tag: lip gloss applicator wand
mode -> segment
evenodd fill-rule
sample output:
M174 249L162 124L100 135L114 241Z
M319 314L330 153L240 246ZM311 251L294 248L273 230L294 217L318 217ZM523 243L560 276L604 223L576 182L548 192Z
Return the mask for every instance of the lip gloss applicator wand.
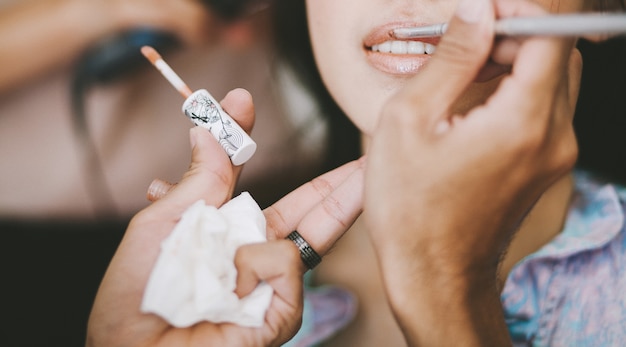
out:
M533 35L544 36L578 36L600 34L615 35L626 34L626 14L622 13L587 13L585 14L572 14L550 15L535 17L515 17L502 19L497 21L494 29L496 35L513 36L529 36ZM419 27L396 28L392 31L392 35L399 39L407 39L425 37L434 37L441 36L446 32L448 24L446 22L432 25Z
M142 46L141 52L179 92L186 99L182 107L182 111L195 125L207 128L220 144L230 158L233 165L241 165L248 161L256 151L257 145L248 135L222 108L206 89L200 89L193 92L162 58L158 52L153 48L149 46Z

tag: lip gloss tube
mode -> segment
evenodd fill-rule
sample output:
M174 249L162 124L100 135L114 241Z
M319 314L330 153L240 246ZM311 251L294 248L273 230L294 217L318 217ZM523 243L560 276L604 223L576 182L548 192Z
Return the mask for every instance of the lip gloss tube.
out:
M182 107L182 111L195 125L204 127L209 130L228 155L233 165L238 166L243 164L249 160L256 151L257 145L229 114L223 110L219 103L211 95L206 89L201 89L192 93L190 88L183 81L162 58L158 52L151 47L145 46L140 49L142 53L161 73L186 99Z
M257 145L247 134L222 108L206 89L199 89L191 94L184 102L182 108L183 113L195 124L209 130L229 156L233 164L237 166L242 164L249 160L256 151Z

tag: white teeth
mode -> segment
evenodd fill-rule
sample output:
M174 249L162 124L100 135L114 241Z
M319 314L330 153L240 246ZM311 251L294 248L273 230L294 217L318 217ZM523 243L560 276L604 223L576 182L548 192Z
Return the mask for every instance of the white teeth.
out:
M405 42L401 41L392 41L391 46L391 52L397 54L407 54L408 50L408 46Z
M409 41L407 45L408 47L408 53L411 54L424 54L425 52L425 45L423 42L415 41ZM433 45L428 45L431 46Z
M435 45L418 41L385 41L385 42L371 47L372 51L376 52L396 54L433 54L436 48Z
M387 41L378 45L374 45L372 48L373 51L386 52L388 53L391 52L391 41Z
M430 44L426 44L425 46L425 50L426 54L433 54L435 51L435 46Z

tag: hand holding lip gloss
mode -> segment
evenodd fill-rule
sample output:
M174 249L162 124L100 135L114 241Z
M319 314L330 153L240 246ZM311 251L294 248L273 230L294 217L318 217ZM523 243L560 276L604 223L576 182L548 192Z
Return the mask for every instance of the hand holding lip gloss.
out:
M145 46L140 49L142 53L161 73L186 99L182 107L182 112L195 124L203 127L209 130L229 156L233 165L241 165L248 161L256 151L257 145L248 135L222 108L206 89L201 89L193 92L184 82L169 66L162 58L158 52L149 46Z

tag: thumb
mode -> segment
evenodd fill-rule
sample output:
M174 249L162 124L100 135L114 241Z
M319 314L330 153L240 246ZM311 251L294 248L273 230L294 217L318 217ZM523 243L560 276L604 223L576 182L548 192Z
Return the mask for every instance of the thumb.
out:
M454 16L451 20L446 33L442 38L435 53L423 70L412 79L403 90L400 97L407 97L415 102L419 102L418 108L423 110L432 117L438 117L447 116L448 109L474 79L487 60L493 44L494 7L491 0L460 0ZM436 86L436 92L433 92L433 86Z
M192 158L190 166L180 182L176 185L163 197L151 205L153 210L161 209L163 213L178 215L192 204L201 199L205 200L206 204L219 207L230 197L235 181L235 174L229 158L225 152L208 130L201 127L195 127L190 130L190 139L192 150Z
M260 281L267 281L278 294L289 302L297 303L301 298L301 283L305 268L302 262L300 252L291 240L275 240L267 242L243 245L237 249L234 261L237 271L237 276L235 293L240 297L244 297L254 289Z

